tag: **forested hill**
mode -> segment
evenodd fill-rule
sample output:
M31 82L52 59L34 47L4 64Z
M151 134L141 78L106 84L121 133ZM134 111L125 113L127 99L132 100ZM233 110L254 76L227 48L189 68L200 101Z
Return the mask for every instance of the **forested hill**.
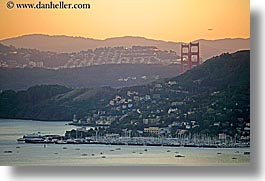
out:
M171 80L176 80L181 83L188 85L194 83L199 83L204 86L222 87L223 86L236 86L249 85L250 77L250 51L246 50L247 51L239 51L235 53L231 54L225 53L220 56L212 57L214 58L209 59L200 66L196 67L190 71L187 71L186 73L176 77Z

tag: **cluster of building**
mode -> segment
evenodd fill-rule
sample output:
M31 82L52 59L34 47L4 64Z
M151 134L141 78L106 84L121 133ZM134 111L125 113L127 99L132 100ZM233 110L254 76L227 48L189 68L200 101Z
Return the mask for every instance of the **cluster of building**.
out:
M209 102L203 104L193 96L190 91L178 85L176 81L171 80L162 83L154 83L139 90L136 88L129 88L113 96L108 102L104 109L105 110L94 110L95 113L86 117L85 122L93 123L98 126L105 126L106 131L103 132L107 134L118 132L112 132L113 123L117 122L122 128L126 128L128 132L130 132L132 136L150 136L171 138L196 132L196 130L203 130L202 128L207 121L207 129L216 130L215 134L220 140L225 139L233 140L236 137L241 140L250 141L250 126L248 119L238 116L231 119L238 119L235 121L229 119L225 120L219 120L228 114L236 115L236 112L242 112L242 109L237 108L237 101L233 108L229 108L220 106L222 104L216 96L221 96L222 92L216 90L208 93L209 98ZM232 135L227 134L229 129L237 131ZM121 130L118 134L122 134Z
M178 57L174 51L163 51L151 46L134 46L130 48L122 47L110 47L98 48L93 51L91 50L86 51L82 51L77 54L70 59L63 67L78 67L95 65L108 64L169 64L176 63Z
M97 48L94 50L89 49L89 50L71 53L63 53L47 52L30 49L20 49L10 48L10 50L0 51L0 67L19 68L29 67L48 68L52 69L65 68L72 68L106 64L172 64L179 63L180 60L178 55L174 51L160 50L155 47L151 46L134 46L129 48L125 47L109 47Z

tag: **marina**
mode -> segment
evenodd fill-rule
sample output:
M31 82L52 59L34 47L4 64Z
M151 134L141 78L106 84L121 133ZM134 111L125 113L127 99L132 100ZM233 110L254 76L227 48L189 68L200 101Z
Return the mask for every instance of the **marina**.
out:
M93 137L85 138L77 138L67 139L66 140L64 136L56 135L38 135L38 137L31 137L25 138L23 137L16 140L19 142L37 144L90 144L113 145L119 145L142 146L156 146L179 147L193 147L216 148L248 148L248 145L235 143L233 144L218 143L220 142L214 143L196 142L186 141L178 139L159 138L151 137L120 137L116 139L110 139L105 137L97 138Z
M204 134L200 134L178 135L176 138L155 136L141 137L133 137L129 135L120 136L119 134L111 134L99 135L97 131L96 131L95 135L90 136L86 136L89 130L84 127L81 128L75 128L70 131L66 131L64 135L50 134L41 134L41 132L24 135L23 137L17 139L18 142L28 143L43 144L91 144L114 145L119 145L142 146L156 146L179 147L193 147L216 148L246 148L250 147L250 142L245 142L236 140L217 137L212 137ZM92 127L89 128L92 129Z

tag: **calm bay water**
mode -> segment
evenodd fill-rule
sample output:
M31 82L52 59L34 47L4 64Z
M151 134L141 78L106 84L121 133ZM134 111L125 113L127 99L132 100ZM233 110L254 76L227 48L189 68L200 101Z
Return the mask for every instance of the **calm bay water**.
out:
M58 134L63 135L66 131L76 127L72 126L66 125L67 122L45 122L26 120L4 119L0 119L0 165L69 165L84 166L89 165L104 166L113 165L117 166L122 165L172 165L181 166L218 165L222 166L227 165L246 165L250 163L250 156L242 154L246 151L250 151L250 148L224 148L220 149L208 148L182 148L178 147L174 148L170 147L157 147L135 146L96 145L68 145L48 144L45 148L43 144L29 144L17 143L16 139L26 134L41 132L41 134ZM176 158L177 153L186 156L182 158ZM5 153L5 151L12 151L12 153Z

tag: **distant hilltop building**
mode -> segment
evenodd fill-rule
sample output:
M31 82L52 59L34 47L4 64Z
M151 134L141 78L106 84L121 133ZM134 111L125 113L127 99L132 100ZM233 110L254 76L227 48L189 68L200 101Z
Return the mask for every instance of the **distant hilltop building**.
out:
M181 73L183 73L187 70L189 70L196 66L200 64L200 55L199 46L199 42L191 42L188 44L181 44Z

